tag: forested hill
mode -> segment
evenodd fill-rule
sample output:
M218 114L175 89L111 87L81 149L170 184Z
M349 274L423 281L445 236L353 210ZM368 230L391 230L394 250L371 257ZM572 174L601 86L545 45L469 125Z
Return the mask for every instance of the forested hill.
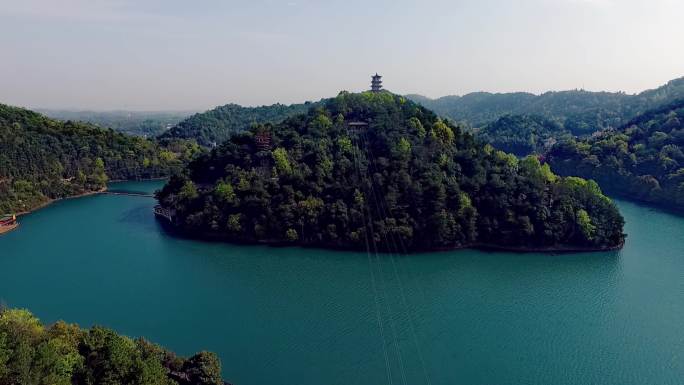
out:
M0 104L0 214L29 210L49 200L101 189L109 179L137 179L167 176L182 167L184 157L190 157L194 151L190 144L176 143L167 148L162 148L155 142L138 137L133 137L84 123L54 120L28 110Z
M472 135L438 117L430 111L404 98L387 92L354 94L342 92L338 96L278 124L265 124L234 135L222 145L192 162L184 176L172 178L158 195L160 203L171 210L177 228L191 235L241 242L271 242L313 246L364 249L367 234L372 245L382 249L430 250L483 245L523 249L600 249L618 247L623 243L623 220L615 205L601 193L597 185L579 178L559 178L532 156L522 160L476 141Z
M0 308L0 384L37 385L125 385L227 385L221 378L221 366L218 357L213 353L201 352L188 358L179 357L174 353L141 338L135 339L120 335L111 330L100 327L82 329L77 325L60 321L48 326L43 325L38 319L26 310Z
M645 91L636 95L629 95L624 93L592 92L581 90L549 92L539 95L527 93L490 93L482 92L472 93L462 96L447 96L436 99L431 99L418 95L406 96L439 114L457 122L463 122L473 127L482 127L505 115L518 114L537 115L557 122L565 129L574 135L586 135L602 129L620 126L639 114L675 100L684 97L684 78L678 78L656 89Z
M607 131L596 137L583 140L571 140L560 143L552 148L547 157L554 170L565 175L578 175L598 181L601 187L612 194L659 205L669 209L684 212L684 98L667 106L650 111L635 118L619 129Z
M567 140L573 136L558 123L537 115L506 115L487 125L476 132L476 136L481 140L503 151L512 153L520 157L536 153L536 154L543 153L559 140Z
M252 124L277 123L288 117L307 111L312 103L308 102L301 104L294 104L290 105L276 104L268 106L252 107L245 107L235 104L227 104L202 113L196 114L182 121L159 137L163 140L171 138L194 139L203 146L212 146L226 140L234 133L248 129Z

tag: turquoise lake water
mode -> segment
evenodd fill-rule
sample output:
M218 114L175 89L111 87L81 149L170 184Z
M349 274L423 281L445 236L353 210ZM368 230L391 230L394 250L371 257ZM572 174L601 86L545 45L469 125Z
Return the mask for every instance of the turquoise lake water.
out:
M98 195L59 202L22 218L20 228L0 238L0 299L12 307L27 307L47 323L62 319L85 326L100 324L131 336L143 336L185 355L207 349L220 354L225 379L237 385L298 384L302 385L357 384L579 385L684 384L684 218L619 200L629 236L624 249L618 252L557 255L484 252L470 250L369 259L367 254L294 248L275 248L200 242L171 237L162 230L152 215L153 198L126 196ZM153 192L162 182L117 183L115 189Z

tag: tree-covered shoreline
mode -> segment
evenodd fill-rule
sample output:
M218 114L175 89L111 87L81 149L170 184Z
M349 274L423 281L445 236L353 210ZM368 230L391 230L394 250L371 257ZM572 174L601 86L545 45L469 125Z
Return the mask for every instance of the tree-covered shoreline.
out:
M104 129L85 123L53 120L31 111L20 108L0 105L0 213L27 212L54 200L103 190L108 180L135 180L166 177L179 170L201 149L195 144L182 140L171 141L164 146L145 138L128 136L109 129Z
M354 94L343 92L339 96L275 125L260 125L247 132L234 135L221 146L191 162L185 175L173 177L157 196L161 205L174 211L176 228L188 235L217 238L234 242L286 244L318 247L364 249L366 235L380 249L386 248L390 240L406 251L437 250L488 245L518 250L535 249L555 250L570 249L597 250L619 248L623 242L623 220L614 204L603 195L595 183L577 178L559 178L534 157L519 159L479 142L469 133L440 119L433 113L401 97L386 92ZM270 147L265 149L256 142L263 137L269 137Z
M0 384L43 385L119 385L123 384L140 385L222 385L226 384L221 378L221 365L217 355L209 352L200 352L188 358L179 357L174 353L142 338L133 339L116 333L112 330L98 326L87 329L60 321L48 326L44 325L27 310L0 308Z

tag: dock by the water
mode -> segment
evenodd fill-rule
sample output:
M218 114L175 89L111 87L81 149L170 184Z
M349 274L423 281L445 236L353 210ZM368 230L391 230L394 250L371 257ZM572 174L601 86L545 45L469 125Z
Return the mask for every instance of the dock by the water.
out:
M128 191L103 191L102 194L115 195L134 196L149 197L153 198L155 194L146 193L142 192Z
M154 208L154 213L156 217L164 219L170 223L173 223L173 217L174 213L171 209L165 208L160 205L156 205Z

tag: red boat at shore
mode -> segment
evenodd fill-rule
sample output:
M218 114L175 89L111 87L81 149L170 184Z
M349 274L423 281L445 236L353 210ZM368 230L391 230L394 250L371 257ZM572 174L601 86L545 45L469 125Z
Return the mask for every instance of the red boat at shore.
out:
M15 214L6 216L0 218L0 234L10 231L18 227L18 224L17 219Z

